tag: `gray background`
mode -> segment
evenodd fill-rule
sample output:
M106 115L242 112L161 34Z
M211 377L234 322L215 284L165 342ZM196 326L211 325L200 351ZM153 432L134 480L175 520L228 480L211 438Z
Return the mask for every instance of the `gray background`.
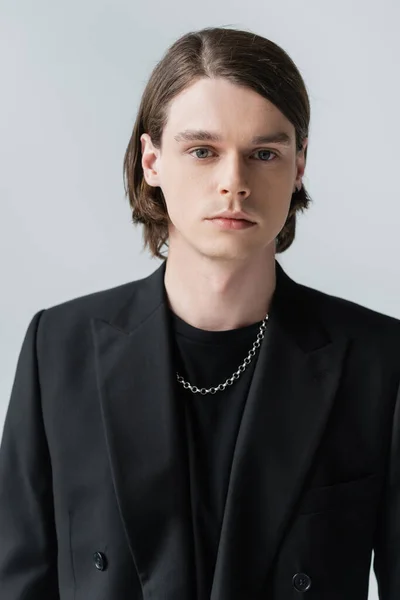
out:
M123 191L122 162L145 81L168 45L185 32L207 26L228 26L251 30L275 41L289 53L303 74L310 96L312 114L307 165L304 182L314 201L309 210L300 217L296 239L292 247L278 259L291 277L308 285L400 318L400 247L398 224L400 217L399 147L400 131L399 107L400 5L397 1L346 0L301 2L289 0L170 2L87 1L9 1L0 4L0 56L1 78L0 113L0 191L1 209L0 232L0 436L12 385L18 354L29 321L36 311L80 295L111 287L150 274L160 263L142 251L141 229L131 226L129 207ZM371 573L370 598L377 598L375 580Z

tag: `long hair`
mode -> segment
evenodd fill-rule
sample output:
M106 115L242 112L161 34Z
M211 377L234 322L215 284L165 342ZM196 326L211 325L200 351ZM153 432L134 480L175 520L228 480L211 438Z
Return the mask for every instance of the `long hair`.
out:
M145 179L141 162L142 155L140 138L143 133L148 133L155 148L161 148L162 133L167 121L167 108L172 99L198 79L208 77L225 78L234 84L251 88L274 104L294 126L296 134L296 151L301 150L304 139L309 136L310 104L305 84L297 67L287 53L275 43L259 35L247 31L220 27L209 27L201 30L187 33L173 43L167 50L152 72L143 93L131 136L124 157L123 167L125 194L129 197L133 224L143 224L144 249L148 246L152 255L163 260L167 257L160 252L164 245L168 248L168 214L165 199L161 188L148 185ZM292 195L290 209L284 226L276 239L276 252L281 253L290 247L295 237L297 212L307 209L311 200L304 186Z

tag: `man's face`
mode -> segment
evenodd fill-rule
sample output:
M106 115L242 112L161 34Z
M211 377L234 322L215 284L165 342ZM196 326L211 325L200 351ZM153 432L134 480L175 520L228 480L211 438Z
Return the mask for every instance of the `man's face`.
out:
M163 133L161 150L154 149L148 134L142 134L142 164L147 184L162 188L169 216L169 252L176 250L186 253L194 252L211 258L228 259L246 259L268 247L275 249L275 238L283 227L287 217L295 184L299 187L305 166L304 155L307 139L301 152L296 153L294 126L273 104L253 90L235 85L225 79L213 79L201 78L174 98L169 106L168 121ZM223 227L208 219L225 210L244 211L255 224L242 230ZM277 142L254 143L255 136L266 136L285 132L290 139L287 145ZM207 131L221 136L221 141L212 141L196 136L185 140L188 130Z

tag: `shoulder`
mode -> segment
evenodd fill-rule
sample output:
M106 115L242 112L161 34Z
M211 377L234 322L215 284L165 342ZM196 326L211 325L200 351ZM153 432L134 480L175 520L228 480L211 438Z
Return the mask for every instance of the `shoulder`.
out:
M42 309L34 317L39 317L38 332L41 342L45 344L59 344L68 340L75 341L90 332L90 323L93 318L107 321L111 321L125 305L132 303L136 294L141 288L142 282L146 280L149 276L69 299Z
M297 284L305 303L309 307L308 313L313 315L329 331L367 343L395 346L400 350L400 319L386 314L351 300L338 296L301 284Z
M129 300L132 296L142 280L138 279L115 286L72 298L46 308L46 312L50 318L65 318L71 315L78 315L78 314L103 317L111 316L124 302Z

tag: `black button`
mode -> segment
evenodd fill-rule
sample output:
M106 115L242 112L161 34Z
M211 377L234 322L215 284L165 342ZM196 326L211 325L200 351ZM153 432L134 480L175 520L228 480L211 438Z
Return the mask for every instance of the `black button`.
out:
M311 579L307 574L303 573L298 573L296 574L295 574L292 580L294 588L298 591L303 592L307 591L311 586Z
M106 557L103 553L99 552L95 552L93 555L93 561L95 566L98 570L103 571L107 568L107 561Z

